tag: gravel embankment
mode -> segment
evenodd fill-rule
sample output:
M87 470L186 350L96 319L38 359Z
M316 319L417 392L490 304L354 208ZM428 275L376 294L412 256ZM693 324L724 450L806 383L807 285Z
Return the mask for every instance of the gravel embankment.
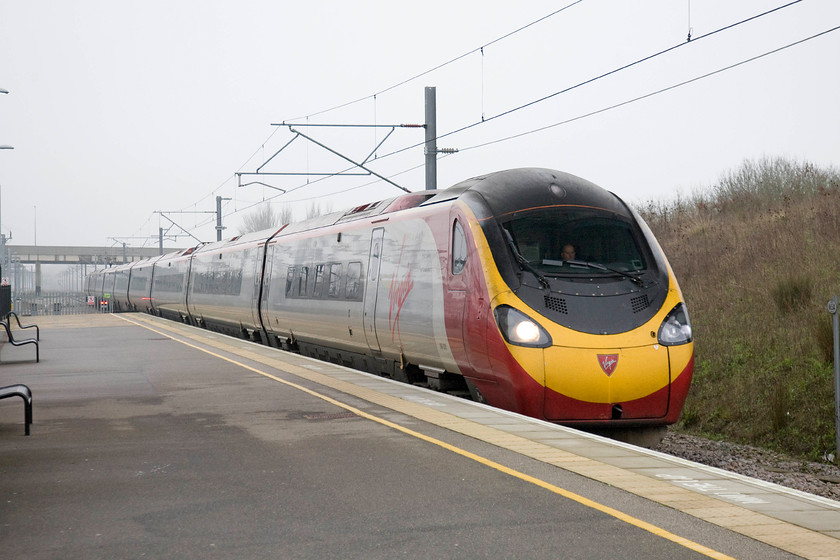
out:
M701 463L831 499L840 501L840 467L833 464L801 461L767 450L750 446L710 440L699 437L675 433L669 431L661 443L653 449L658 451Z

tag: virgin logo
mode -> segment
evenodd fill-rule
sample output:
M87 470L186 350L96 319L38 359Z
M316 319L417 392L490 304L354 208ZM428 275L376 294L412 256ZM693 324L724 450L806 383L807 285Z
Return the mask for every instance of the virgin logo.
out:
M617 354L598 354L597 357L601 368L608 377L612 375L616 371L619 355Z

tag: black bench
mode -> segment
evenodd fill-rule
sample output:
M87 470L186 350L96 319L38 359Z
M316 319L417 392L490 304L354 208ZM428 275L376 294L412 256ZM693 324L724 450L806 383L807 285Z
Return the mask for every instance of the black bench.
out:
M2 325L6 332L8 337L9 342L14 346L20 346L26 344L35 344L36 350L36 362L39 362L39 342L37 338L33 338L18 340L15 339L10 328L10 325L8 321L0 321L0 325ZM34 325L28 325L27 327L36 326ZM36 335L39 337L39 330Z
M37 324L22 325L18 316L15 312L11 311L6 314L8 315L3 319L11 324L10 317L13 315L20 329L24 329L35 328L36 330L36 340L40 341L40 330Z
M25 435L30 436L30 426L32 422L32 393L28 386L21 384L17 384L0 388L0 399L16 396L20 396L24 400L25 414Z

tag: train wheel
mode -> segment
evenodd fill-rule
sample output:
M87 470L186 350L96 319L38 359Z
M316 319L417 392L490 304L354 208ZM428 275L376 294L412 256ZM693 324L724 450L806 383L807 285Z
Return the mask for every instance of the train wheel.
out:
M487 402L483 395L480 391L474 384L470 379L464 378L471 397L475 401L483 404L487 404Z

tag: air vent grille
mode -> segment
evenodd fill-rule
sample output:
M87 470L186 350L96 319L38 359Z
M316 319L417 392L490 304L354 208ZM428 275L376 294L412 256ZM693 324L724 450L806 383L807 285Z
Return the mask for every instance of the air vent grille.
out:
M649 297L645 294L643 295L637 296L631 299L631 304L633 313L638 313L645 310L649 307Z
M568 314L567 304L565 299L549 295L545 295L545 306L549 309L556 312L564 314Z

